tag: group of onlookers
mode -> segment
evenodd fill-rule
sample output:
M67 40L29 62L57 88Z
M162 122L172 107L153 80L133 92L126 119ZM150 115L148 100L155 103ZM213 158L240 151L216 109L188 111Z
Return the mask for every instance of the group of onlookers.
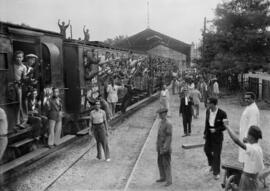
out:
M229 135L232 139L239 147L239 161L243 166L243 171L241 176L239 185L232 183L233 190L248 191L258 191L258 180L262 180L270 174L270 169L264 169L263 154L261 147L258 142L262 137L262 132L260 128L260 113L255 101L256 97L254 93L250 92L246 93L244 98L246 105L240 119L240 123L239 138L231 128L229 124L227 113L218 106L219 90L218 84L216 80L212 83L213 87L213 93L203 98L208 87L204 80L200 79L196 86L191 82L178 82L182 86L179 88L180 100L180 104L179 113L182 117L184 133L183 137L191 135L191 125L192 117L196 118L199 117L198 106L201 100L205 101L206 110L205 127L203 134L205 140L204 149L207 158L208 164L210 167L209 172L213 173L214 179L218 180L220 178L221 158L221 154L223 142L223 131L227 130ZM167 119L170 108L166 104L162 104L162 100L167 90L165 85L160 96L160 102L161 108L157 111L161 119L159 126L157 142L158 161L158 165L160 173L160 179L156 182L167 182L165 186L172 184L171 169L171 146L172 128L171 124ZM169 98L169 94L165 97ZM173 89L173 94L176 94Z

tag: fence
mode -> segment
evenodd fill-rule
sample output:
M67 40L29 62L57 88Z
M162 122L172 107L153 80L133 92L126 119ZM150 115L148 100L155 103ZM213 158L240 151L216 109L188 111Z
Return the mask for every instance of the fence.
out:
M268 102L270 102L270 81L266 80L262 80L262 99Z
M239 78L239 80L240 88L245 91L250 91L255 93L257 98L265 101L270 102L270 80L262 79L254 77L249 77L247 78Z
M249 77L248 84L248 91L250 91L254 93L255 93L255 94L258 99L260 95L259 92L259 88L260 84L259 82L259 78L257 78Z

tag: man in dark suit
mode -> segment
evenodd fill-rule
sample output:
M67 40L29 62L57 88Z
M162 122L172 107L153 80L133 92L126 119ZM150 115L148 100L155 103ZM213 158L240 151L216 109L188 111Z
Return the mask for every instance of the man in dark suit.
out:
M184 133L183 137L188 136L191 134L191 125L193 112L192 109L193 102L192 98L188 95L188 90L186 89L184 89L184 96L181 98L180 103L179 114L182 114L183 125L184 129Z
M217 98L212 97L208 99L208 108L206 112L206 117L205 126L204 137L205 141L204 150L208 160L208 163L211 168L210 167L210 172L213 172L214 177L217 181L220 177L220 165L221 161L220 157L222 148L223 136L223 132L226 128L223 121L225 119L227 119L227 113L217 107L218 102Z
M157 137L156 147L158 155L158 166L160 174L160 179L155 182L165 182L166 180L166 184L163 186L169 186L172 184L171 165L171 152L172 132L172 127L171 123L167 120L167 115L168 109L164 108L162 108L157 111L161 120L159 124L158 136Z

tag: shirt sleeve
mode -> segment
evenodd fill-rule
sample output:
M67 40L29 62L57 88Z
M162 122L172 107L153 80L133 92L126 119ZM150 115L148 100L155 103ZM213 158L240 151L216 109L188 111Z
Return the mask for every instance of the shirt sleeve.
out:
M254 150L251 144L247 143L245 144L246 146L246 154L250 156L251 156L254 151Z

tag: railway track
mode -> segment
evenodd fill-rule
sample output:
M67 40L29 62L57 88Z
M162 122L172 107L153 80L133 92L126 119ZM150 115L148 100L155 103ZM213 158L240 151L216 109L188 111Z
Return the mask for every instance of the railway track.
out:
M149 130L146 134L144 138L145 139L144 142L137 153L136 159L129 167L129 172L126 177L126 181L122 184L124 185L123 190L125 191L127 190L131 180L133 174L144 150L146 144L149 138L149 135L151 131L154 124L153 124ZM93 141L89 148L80 156L66 169L45 188L44 191L49 191L58 180L62 177L75 165L92 149L97 145ZM139 126L133 126L133 128L142 128ZM155 121L154 123L156 122L156 119Z
M114 189L114 188L126 190L130 181L130 179L140 157L150 132L152 128L153 122L157 105L153 103L148 107L143 108L132 115L122 120L121 124L118 123L119 127L112 127L110 142L110 149L113 150L115 146L123 145L122 143L118 143L123 137L127 137L122 141L126 143L126 147L121 149L125 152L130 149L127 157L123 157L126 161L123 167L124 171L122 172L116 171L114 167L119 168L119 166L115 167L114 161L117 161L119 158L112 157L112 163L104 163L104 166L108 164L113 166L111 170L113 176L114 173L121 177L118 182L113 182L108 183L109 187L108 190ZM37 189L46 191L57 190L64 190L58 187L61 187L63 180L69 179L69 181L73 182L72 170L83 168L80 164L86 162L94 163L88 167L90 172L92 167L95 169L93 173L97 170L95 166L96 164L93 160L93 156L96 151L95 146L95 142L93 139L88 146L83 151L76 155L70 163L59 171L58 171L56 176L52 179L46 181L46 186L44 182L42 186L31 185L24 190L37 190ZM17 188L16 186L11 190L22 190L19 185L26 184L17 180ZM95 188L96 185L91 185L90 191L91 190L99 189L99 185ZM92 159L90 162L88 155L91 155ZM94 182L100 184L96 179ZM42 159L45 161L42 163L46 163L46 159ZM35 168L39 168L38 164ZM58 151L61 152L65 152L65 148L64 151ZM38 171L36 175L38 177ZM121 153L124 155L126 153ZM25 181L27 178L25 176Z
M143 136L140 140L140 145L132 150L134 153L133 158L136 160L132 160L127 166L123 167L127 169L127 170L125 174L125 177L121 178L120 182L119 182L115 184L117 188L126 191L128 188L132 176L144 149L145 145L146 144L153 126L153 124L152 124L148 127L143 127L148 129L146 131L145 130ZM56 178L43 190L45 191L58 190L58 186L54 187L55 185L59 184L58 181L62 182L61 181L62 176L63 177L71 171L73 167L82 161L85 155L86 156L93 149L95 153L95 149L96 143L95 145L94 140L91 145L88 150L87 150L80 156L67 168ZM131 124L129 127L130 128L138 130L142 130L143 126ZM130 118L126 119L126 123L131 123L133 119L132 115ZM130 132L129 135L134 134L134 132ZM139 134L136 135L139 136Z

